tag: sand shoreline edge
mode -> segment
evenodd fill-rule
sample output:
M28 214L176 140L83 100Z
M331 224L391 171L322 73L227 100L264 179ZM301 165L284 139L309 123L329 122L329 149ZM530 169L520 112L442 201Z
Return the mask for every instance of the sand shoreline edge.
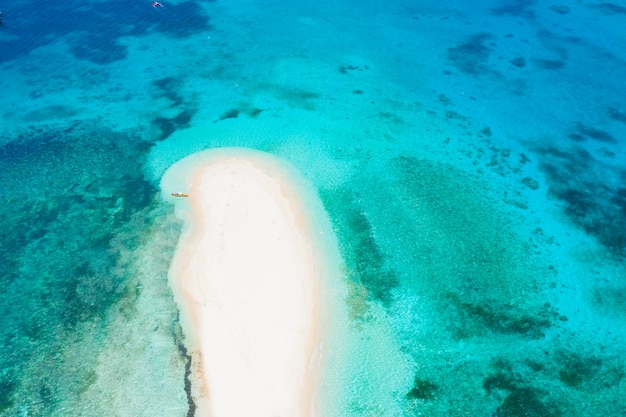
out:
M172 193L189 191L189 198L175 200L177 216L186 222L170 270L170 286L181 311L181 325L186 336L185 344L192 358L192 386L197 416L236 416L240 414L306 416L319 415L319 379L323 348L321 323L325 322L323 280L329 269L322 241L333 233L328 221L319 221L326 215L317 197L288 166L269 154L241 148L220 148L193 154L174 164L163 177L161 187L165 199L173 201Z

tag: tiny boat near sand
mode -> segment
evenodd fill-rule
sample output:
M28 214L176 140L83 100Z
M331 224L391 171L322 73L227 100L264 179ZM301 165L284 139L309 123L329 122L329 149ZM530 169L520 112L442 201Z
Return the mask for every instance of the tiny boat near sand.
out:
M170 194L174 197L188 197L190 196L186 193L178 192L174 193L172 193Z

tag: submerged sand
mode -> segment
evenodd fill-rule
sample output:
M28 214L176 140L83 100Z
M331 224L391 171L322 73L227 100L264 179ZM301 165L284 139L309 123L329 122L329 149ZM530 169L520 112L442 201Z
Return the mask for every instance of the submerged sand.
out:
M274 162L258 155L227 152L204 158L195 158L192 169L182 170L179 176L187 176L188 190L164 190L164 192L189 191L188 228L181 238L170 272L171 285L181 308L181 322L187 337L186 344L192 355L192 381L198 416L223 417L227 416L286 417L311 416L316 413L315 379L319 361L320 275L323 268L315 247L315 235L298 189Z

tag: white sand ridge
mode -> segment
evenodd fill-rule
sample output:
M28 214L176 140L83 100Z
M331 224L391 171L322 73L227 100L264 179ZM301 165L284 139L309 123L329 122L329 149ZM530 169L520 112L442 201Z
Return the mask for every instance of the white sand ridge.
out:
M183 169L189 177L190 227L181 238L171 270L171 283L182 311L181 319L196 366L193 376L198 416L227 417L257 416L284 417L311 416L315 414L315 380L319 356L319 320L320 272L324 269L316 252L311 225L307 218L304 203L296 188L271 160L253 153L244 155L217 152L217 157L197 158L191 163L193 167Z

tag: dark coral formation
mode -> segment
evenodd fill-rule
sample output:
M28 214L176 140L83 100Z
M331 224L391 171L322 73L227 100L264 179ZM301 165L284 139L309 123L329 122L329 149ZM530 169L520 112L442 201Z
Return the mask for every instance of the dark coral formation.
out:
M149 224L148 212L154 201L155 188L143 177L142 160L150 145L129 132L116 132L86 123L79 123L65 129L31 129L0 148L0 163L4 168L0 173L0 195L5 203L0 211L3 224L11 226L11 233L0 233L0 277L3 289L0 311L5 324L0 329L0 367L9 370L9 375L25 368L39 369L34 381L20 381L20 393L28 392L31 411L38 415L47 415L53 410L59 397L84 390L96 380L91 358L85 358L84 368L72 370L75 380L59 383L52 379L66 371L58 362L49 358L42 362L41 348L51 353L80 327L91 326L92 331L82 337L100 337L99 329L113 306L131 305L136 296L136 277L128 275L128 248L138 245L142 230ZM10 395L17 383L2 381L0 407L6 408L18 400Z
M523 388L514 388L505 398L500 407L495 410L495 417L556 417L563 416L553 404L546 404L544 401L545 394L541 391L536 389L521 387Z
M519 308L497 300L476 302L464 302L459 295L454 293L449 293L445 296L451 307L455 309L457 320L451 321L448 327L457 338L472 337L484 333L485 329L496 333L517 335L525 338L536 339L543 337L547 331L559 317L557 312L548 305L534 308Z
M516 67L521 68L525 67L527 63L526 64L526 59L523 57L517 57L511 60L510 59L510 63Z
M600 369L602 364L602 360L596 357L584 356L580 354L571 352L559 352L558 359L557 359L562 368L558 371L559 379L565 384L572 387L579 387L580 385L596 376Z
M491 13L496 16L506 16L521 17L527 19L531 19L535 17L535 13L531 8L536 4L536 0L508 0L501 3L502 4L495 8L491 9Z
M592 351L588 345L582 346L570 339L566 348L549 344L540 349L519 350L519 355L511 357L497 357L492 361L491 370L483 380L482 385L487 397L500 399L500 404L494 412L494 416L566 416L573 415L582 394L590 394L597 398L601 398L605 390L617 390L625 375L624 359L602 353L603 349ZM619 413L620 407L614 401L603 408L611 413Z
M152 81L151 84L154 89L152 96L156 98L164 98L168 100L172 106L179 106L183 104L185 98L180 93L180 89L182 88L184 83L182 77L176 77L168 76Z
M420 376L416 376L414 382L413 386L406 395L407 399L411 400L415 400L415 399L427 401L435 398L438 386L432 382L426 379L422 379Z
M602 2L604 3L595 4L590 7L592 7L603 12L604 13L610 15L626 15L626 7L617 4L606 2Z
M10 378L5 376L0 379L0 413L2 413L13 405L14 403L13 395L17 384Z
M611 254L620 258L626 257L626 188L621 186L626 179L626 171L618 171L614 168L604 165L593 157L587 150L577 147L566 150L551 147L538 149L537 152L540 157L540 165L547 177L549 193L564 203L564 213L572 222L596 238ZM602 131L591 130L585 127L581 132L605 138ZM610 177L615 178L616 181L607 182Z
M337 216L334 219L337 234L341 243L341 249L347 264L350 279L365 286L369 297L373 300L379 301L388 306L393 301L393 290L399 283L395 271L387 265L387 261L376 240L370 222L362 209L348 194L334 193L323 193L322 197L328 210Z
M180 90L183 86L184 82L182 78L178 77L166 77L156 80L151 83L153 87L152 97L167 100L170 109L179 113L173 117L163 117L159 116L152 120L152 124L162 132L156 140L163 140L170 136L176 130L188 127L197 110L188 100L180 94Z
M538 181L532 178L528 177L524 177L521 181L523 184L532 190L536 190L539 188L539 184Z
M588 138L594 140L601 142L607 143L614 144L618 143L617 139L611 135L611 134L604 130L589 126L579 122L575 126L575 132L569 135L570 138L576 141L582 141Z
M493 361L492 366L494 371L487 376L483 381L483 388L489 395L499 392L504 392L505 396L501 403L496 409L493 416L498 417L521 417L525 416L544 417L558 417L563 415L559 409L546 395L547 393L543 390L534 386L531 381L526 379L518 365L502 358L498 358Z
M220 116L218 120L220 121L228 119L234 119L238 117L239 117L240 111L237 109L232 109L227 111Z
M163 117L156 117L152 122L153 125L159 129L161 133L157 138L157 140L164 140L177 130L188 127L196 111L194 110L183 110L177 115L171 118Z
M492 35L485 33L479 33L471 37L465 42L454 47L448 49L447 53L449 61L458 69L464 73L475 76L488 71L488 63L492 49L486 45L486 42L492 38Z
M609 117L613 120L624 123L626 123L626 112L620 109L613 107L609 107L607 112L608 112Z
M116 253L110 247L113 234L125 226L140 209L150 204L155 190L143 177L139 164L116 145L115 134L107 133L112 136L103 147L88 134L84 138L50 135L46 138L38 138L36 147L28 141L10 143L0 150L0 159L9 172L20 172L20 187L26 195L8 197L14 209L25 204L24 210L17 210L11 223L28 233L2 234L3 246L10 250L2 252L9 257L0 268L12 264L10 258L18 258L22 250L41 250L45 253L47 245L55 244L56 251L67 252L67 258L57 257L53 273L43 258L41 264L30 264L31 268L16 268L0 275L10 280L21 279L24 273L47 276L47 284L66 289L42 294L48 305L55 305L60 302L65 308L59 320L69 325L92 318L125 292L123 271L116 270ZM28 190L40 188L36 183L41 180L44 174L48 190L33 194L26 194ZM35 323L23 329L33 335L43 327ZM84 242L74 241L76 228L82 228ZM120 182L112 182L108 179L116 172ZM77 169L84 170L85 176L76 176ZM108 158L97 157L103 150L108 154ZM48 299L64 293L62 300ZM0 181L6 184L11 179L4 176ZM38 167L24 171L30 164ZM62 233L65 227L74 233Z

